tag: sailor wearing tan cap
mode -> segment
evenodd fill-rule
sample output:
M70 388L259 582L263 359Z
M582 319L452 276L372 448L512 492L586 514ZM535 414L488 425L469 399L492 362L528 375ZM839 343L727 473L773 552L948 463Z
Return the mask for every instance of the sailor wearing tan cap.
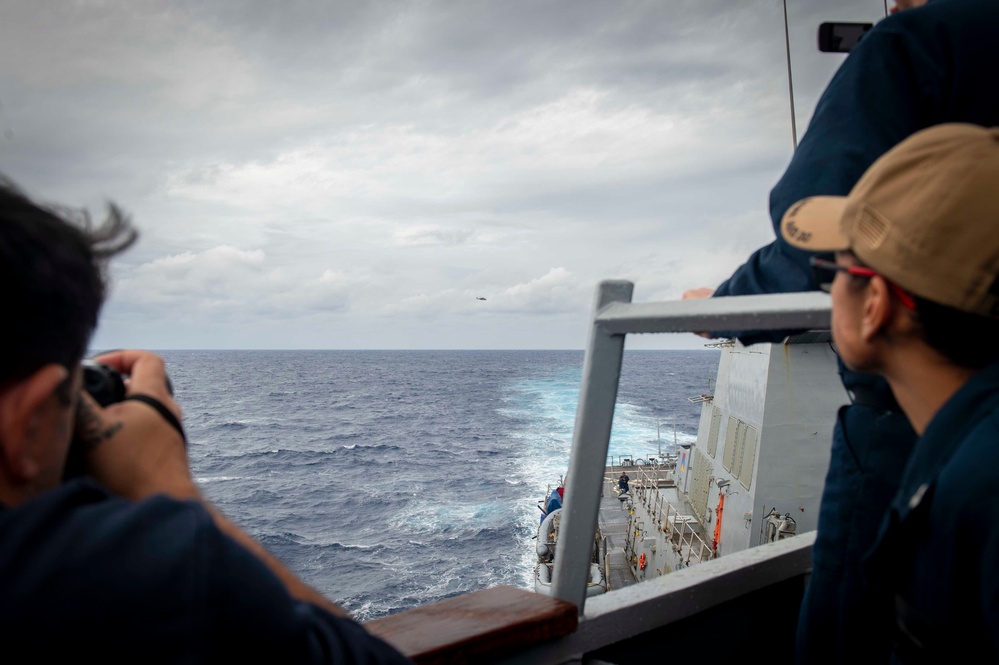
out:
M791 207L782 220L782 236L793 246L815 252L835 251L835 262L812 258L812 264L832 290L832 335L840 355L850 369L883 375L920 438L865 568L874 603L882 602L885 630L895 632L894 657L903 661L974 654L976 661L999 662L999 389L999 129L947 123L916 133L875 162L846 197L811 197Z

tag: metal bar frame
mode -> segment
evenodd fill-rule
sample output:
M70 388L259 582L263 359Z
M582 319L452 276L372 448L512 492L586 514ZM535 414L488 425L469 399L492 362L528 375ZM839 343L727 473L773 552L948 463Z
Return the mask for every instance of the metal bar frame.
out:
M553 595L576 605L580 615L584 616L587 582L597 527L602 485L619 382L626 334L734 330L829 329L830 320L830 297L820 292L713 298L698 300L644 303L631 303L634 283L621 280L607 280L598 285L590 334L584 360L583 373L565 489L566 493L553 571Z

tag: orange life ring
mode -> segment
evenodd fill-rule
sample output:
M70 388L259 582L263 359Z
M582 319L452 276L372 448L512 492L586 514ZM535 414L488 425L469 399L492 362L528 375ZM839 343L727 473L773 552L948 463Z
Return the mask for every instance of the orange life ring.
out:
M642 553L639 560L639 568L643 571L646 567L646 554Z

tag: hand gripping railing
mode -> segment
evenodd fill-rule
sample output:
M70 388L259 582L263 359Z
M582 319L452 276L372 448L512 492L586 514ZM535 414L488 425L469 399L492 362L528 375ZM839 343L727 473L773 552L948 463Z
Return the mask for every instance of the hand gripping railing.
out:
M583 615L593 544L597 526L602 483L620 374L625 337L629 333L652 333L737 330L828 329L830 320L830 298L821 292L715 298L698 300L644 303L631 303L633 282L612 280L603 282L598 287L591 330L585 357L571 453L565 488L566 493L553 573L553 592L556 597L574 604Z

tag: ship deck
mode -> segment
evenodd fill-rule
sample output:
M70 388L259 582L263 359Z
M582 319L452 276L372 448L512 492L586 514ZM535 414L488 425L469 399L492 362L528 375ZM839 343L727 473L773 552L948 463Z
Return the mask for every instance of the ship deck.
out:
M625 550L629 518L629 512L626 501L620 501L614 489L620 470L614 473L611 467L607 467L606 477L607 481L603 483L598 522L601 535L607 539L607 556L605 566L605 573L608 583L608 590L619 589L636 583Z
M598 517L598 525L602 536L607 540L607 555L605 565L605 575L608 582L608 590L620 589L637 583L626 549L630 512L629 501L621 501L615 489L621 472L626 472L632 480L630 484L634 495L634 490L641 487L643 482L653 482L669 503L677 509L682 509L682 514L693 514L694 510L676 488L671 469L661 469L650 472L649 467L637 466L606 466L605 471ZM692 526L699 536L703 536L701 526Z

